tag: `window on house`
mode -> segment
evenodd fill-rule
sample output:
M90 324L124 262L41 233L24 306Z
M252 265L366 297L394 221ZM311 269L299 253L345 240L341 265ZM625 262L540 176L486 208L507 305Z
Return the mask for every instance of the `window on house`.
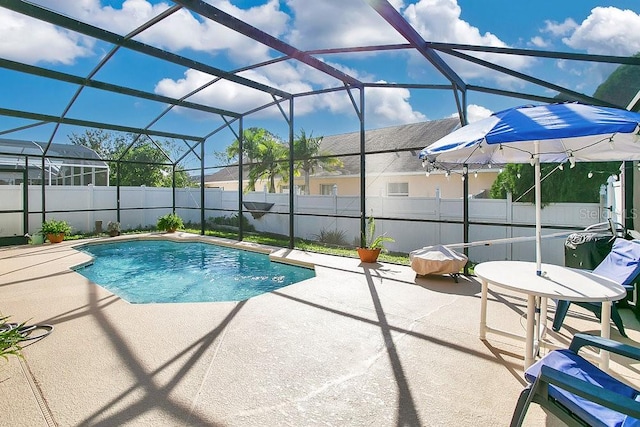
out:
M404 182L400 183L388 183L387 186L387 192L388 196L408 196L409 194L408 187L408 183L407 182Z
M337 191L337 185L335 184L320 184L320 194L323 195L333 195L334 193L334 186L336 189L336 193Z

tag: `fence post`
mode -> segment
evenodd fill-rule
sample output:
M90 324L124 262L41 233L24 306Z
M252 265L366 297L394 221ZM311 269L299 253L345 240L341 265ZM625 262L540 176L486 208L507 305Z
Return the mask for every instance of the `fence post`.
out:
M90 211L87 214L87 231L90 232L95 229L95 214L94 210L95 202L94 186L91 182L88 185L89 192L88 197L89 195L89 207ZM93 224L93 229L92 227Z
M512 225L506 227L506 233L508 238L513 237L513 220L512 222L513 216L513 196L511 192L507 192L506 197L506 208L505 212L506 216L505 223ZM507 248L508 252L508 259L511 260L513 259L513 244L509 243Z
M148 206L149 202L147 199L146 185L142 184L144 185L141 185L141 199L144 203L144 206ZM142 226L146 226L151 221L148 221L147 214L147 210L145 209L142 214L139 218L141 219Z
M436 186L435 193L435 215L437 222L437 241L440 242L443 240L441 238L442 234L442 223L440 222L441 218L441 199L440 188Z

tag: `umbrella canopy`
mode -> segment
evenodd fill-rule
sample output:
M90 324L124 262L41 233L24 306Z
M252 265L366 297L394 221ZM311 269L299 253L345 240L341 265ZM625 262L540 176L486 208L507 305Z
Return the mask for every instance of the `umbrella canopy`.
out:
M535 154L535 143L539 141L539 161L545 163L572 161L594 161L635 160L640 159L640 114L619 109L572 103L563 103L539 106L524 106L501 111L487 118L467 125L442 138L424 149L420 154L420 158L440 163L465 164L498 164L531 162Z
M501 111L489 117L458 129L422 150L419 157L434 167L443 166L448 169L453 165L505 164L510 163L530 163L535 166L536 234L536 253L537 273L541 275L540 163L592 161L640 160L640 114L619 109L572 103L562 103L539 106L524 106Z

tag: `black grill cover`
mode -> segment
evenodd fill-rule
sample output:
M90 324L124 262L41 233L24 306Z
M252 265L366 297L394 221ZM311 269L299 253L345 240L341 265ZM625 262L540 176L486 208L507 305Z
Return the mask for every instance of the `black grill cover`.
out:
M569 267L592 270L609 254L615 241L615 237L612 233L600 232L583 232L579 233L574 233L568 236L565 242L565 266Z

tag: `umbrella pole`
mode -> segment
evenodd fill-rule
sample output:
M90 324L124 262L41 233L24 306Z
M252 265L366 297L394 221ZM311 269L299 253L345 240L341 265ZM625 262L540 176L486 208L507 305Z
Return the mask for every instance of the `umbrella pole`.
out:
M539 150L539 141L534 141L534 161L535 188L536 234L536 274L541 277L542 273L541 266L542 261L541 248L542 241L541 232L541 172ZM538 317L536 323L537 326L536 335L538 343L546 333L547 303L547 298L543 296L540 300L539 312L535 313Z
M536 242L536 273L539 277L542 275L541 268L541 245L542 241L541 236L541 174L539 150L539 141L534 141L534 157L535 201L535 216L536 226L535 230Z

